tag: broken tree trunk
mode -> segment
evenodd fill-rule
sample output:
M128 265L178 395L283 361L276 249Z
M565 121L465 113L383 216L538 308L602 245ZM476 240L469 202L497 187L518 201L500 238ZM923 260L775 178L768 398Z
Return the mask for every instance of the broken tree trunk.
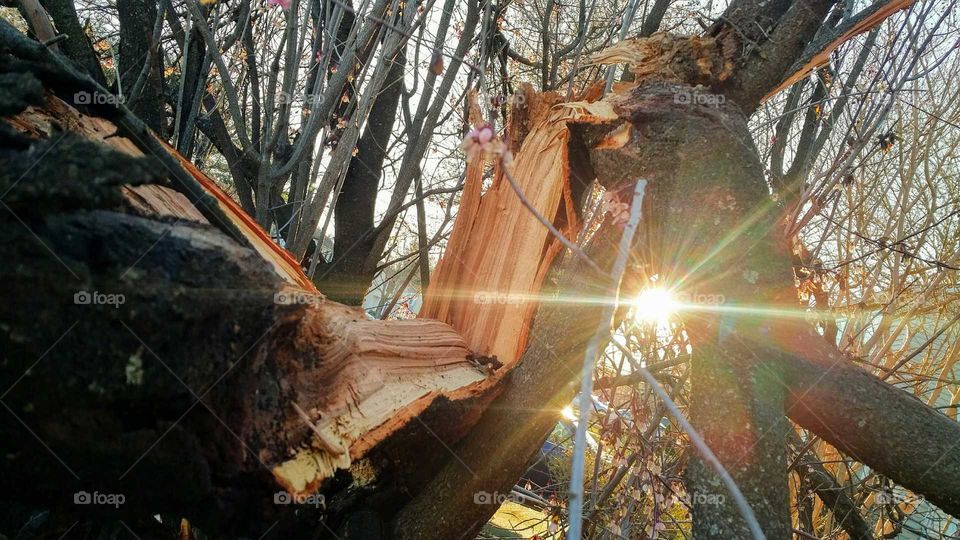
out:
M69 505L71 492L123 493L128 501L117 514L148 528L154 512L187 517L216 530L255 532L274 518L285 517L281 529L294 530L322 513L297 521L273 500L278 488L302 499L320 491L331 498L332 524L365 503L389 509L432 475L429 465L472 426L517 360L493 371L488 360L498 354L508 362L529 325L532 303L513 311L493 301L479 311L465 305L451 320L464 321L468 311L480 332L463 336L438 320L370 321L359 311L325 300L284 252L210 179L158 141L122 107L93 107L86 116L44 90L30 71L39 72L45 84L68 96L78 88L98 88L49 59L49 52L19 40L10 28L1 28L10 93L3 109L5 221L16 233L4 253L21 264L5 270L6 281L20 291L4 309L6 350L4 403L10 413L1 429L22 448L3 464L8 489L25 482L37 490L22 496L24 510L55 495L56 527L65 526L78 509ZM548 264L560 249L520 205L502 178L478 203L479 217L467 224L467 238L481 230L491 239L525 230L508 248L476 262L484 277L465 284L536 298ZM591 116L576 109L551 110L557 96L530 103L522 123L539 135L519 159L533 166L520 183L534 205L573 235L578 227L573 193L563 164L567 159L565 122ZM546 164L552 180L544 183L534 172ZM37 399L45 389L55 389L57 400ZM482 178L474 173L470 189L479 189ZM103 337L97 348L88 343L93 335ZM68 171L53 183L52 170ZM54 414L69 404L70 416Z
M157 140L121 107L92 108L85 115L43 90L31 71L39 71L45 84L68 96L86 81L47 61L47 54L3 29L4 51L20 54L4 77L11 90L2 128L6 222L16 232L5 253L22 264L5 270L7 281L19 291L0 318L7 323L4 403L10 413L1 429L22 448L4 465L6 488L23 482L37 487L22 500L24 510L55 497L56 527L65 528L78 509L69 505L71 492L123 493L128 502L114 514L148 528L155 513L183 516L216 530L258 533L273 519L285 518L279 527L290 533L324 515L334 525L363 505L377 505L386 515L431 476L448 447L470 429L516 363L540 287L559 246L521 206L503 178L480 199L481 174L473 172L469 190L476 191L478 215L459 226L464 243L482 232L496 250L470 263L481 273L462 287L520 295L528 302L519 308L494 301L482 306L444 304L461 286L439 273L435 309L459 326L474 325L477 331L463 334L437 320L369 321L361 311L326 301L289 257L213 181ZM551 109L560 98L531 95L523 117L514 121L534 141L516 157L531 168L519 183L535 207L573 236L579 227L574 209L586 183L572 189L567 172L566 121L588 121L592 113L574 108ZM320 492L330 498L327 513L302 513L274 504L279 489L301 500ZM45 389L55 389L57 400L36 399ZM97 348L89 344L92 335L103 336ZM53 183L51 170L68 171ZM513 240L497 246L496 238L512 236ZM54 414L69 404L70 416ZM30 333L37 320L43 330Z
M328 301L310 285L294 260L275 246L225 194L187 162L181 164L213 197L229 227L208 221L184 194L171 189L164 167L144 155L136 140L106 120L83 115L54 96L44 96L39 82L26 72L4 76L6 116L32 106L0 123L0 187L5 193L2 219L8 236L3 245L3 278L11 292L3 306L3 440L15 441L1 466L4 492L18 494L3 519L4 527L18 526L19 511L37 507L57 510L50 527L67 529L73 516L88 516L90 508L71 504L78 492L124 494L124 505L99 517L122 517L149 530L153 513L187 516L214 531L261 532L282 517L281 529L313 528L320 511L306 519L292 506L275 504L274 494L286 492L301 499L321 490L339 502L326 515L347 514L358 495L377 488L382 505L412 489L429 468L418 462L467 432L484 406L493 382L469 360L471 352L463 338L447 324L435 320L370 321L362 311ZM242 232L242 243L227 236L221 229Z
M27 504L59 508L66 529L76 490L128 493L124 514L143 517L165 512L248 533L278 517L287 532L313 527L321 514L273 504L277 485L301 497L318 490L330 496L330 514L340 517L367 503L387 515L415 494L396 520L433 536L458 535L480 526L495 509L473 504L476 491L509 487L573 393L568 384L601 312L597 304L544 303L525 350L506 339L493 349L496 324L465 340L453 327L437 321L370 322L357 311L329 302L300 282L302 274L274 249L218 196L216 216L227 216L229 226L212 219L183 194L159 188L169 183L159 168L102 144L114 128L106 124L96 141L53 107L53 121L25 134L1 127L5 224L14 233L0 249L13 264L2 271L15 294L2 309L5 379L3 436L17 445L3 464L3 485ZM866 378L827 351L809 349L808 329L800 324L770 324L762 315L735 314L691 321L700 334L694 386L717 410L695 409L693 415L747 491L772 536L787 527L780 488L783 408L798 422L947 509L955 507L955 454L910 453L920 466L950 468L939 490L917 469L899 468L881 453L919 437L945 452L960 433L928 407L908 403L898 390ZM652 180L646 261L676 265L675 274L699 287L725 291L744 306L759 300L786 307L793 294L784 240L776 235L775 219L741 115L733 105L712 110L708 100L683 110L663 84L642 84L620 103L590 104L570 121L602 117L607 126L578 128L594 145L590 160L604 184L612 190L642 174ZM525 227L523 273L505 289L537 296L552 244L545 232ZM19 66L4 86L5 97L42 104L38 83L26 71L54 80L57 73L35 67L36 58L12 59L2 48L4 67ZM743 529L735 508L696 508L702 535L739 534ZM595 301L606 285L575 265L560 273L562 295ZM491 376L465 358L480 345L513 357L513 364ZM607 223L595 239L592 254L602 265L619 233ZM510 334L518 340L529 322L530 306L515 313L491 309L483 316L521 322ZM593 177L576 133L568 138L571 167ZM466 434L505 381L505 392L444 465L447 447ZM877 434L878 402L895 403L898 421ZM545 214L561 225L570 201L544 198ZM710 150L729 176L694 158L717 136L721 150ZM422 510L434 508L439 498L448 508L425 532ZM152 149L133 133L123 132L108 144ZM830 368L859 391L816 382ZM704 234L675 244L651 242L664 232ZM504 253L495 235L478 248L517 261L518 253ZM714 489L711 473L693 470L694 489ZM769 489L744 476L763 467ZM490 260L491 276L511 268L509 261ZM463 294L499 282L472 279ZM828 411L830 399L842 399L849 409ZM506 199L512 218L526 210ZM771 438L747 451L739 443ZM750 428L737 431L733 422L747 419ZM199 171L187 171L201 186ZM718 217L701 209L719 207ZM446 285L457 293L456 278Z

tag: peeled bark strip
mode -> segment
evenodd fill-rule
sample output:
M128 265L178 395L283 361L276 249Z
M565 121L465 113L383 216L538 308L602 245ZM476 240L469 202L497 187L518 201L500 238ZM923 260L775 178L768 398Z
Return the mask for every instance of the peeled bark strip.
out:
M811 44L808 48L809 53L798 59L796 63L787 70L788 76L775 88L767 93L763 100L768 99L806 77L815 69L827 63L832 52L840 46L856 36L872 29L897 12L908 8L913 5L914 0L895 0L887 2L876 2L859 14L848 21L844 21L838 28L836 32L825 41Z

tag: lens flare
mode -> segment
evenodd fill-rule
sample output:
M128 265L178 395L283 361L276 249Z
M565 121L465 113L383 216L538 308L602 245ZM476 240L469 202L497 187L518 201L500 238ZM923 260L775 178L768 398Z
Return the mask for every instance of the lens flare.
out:
M641 292L635 301L633 307L634 316L637 321L651 323L666 323L669 319L677 310L679 306L670 291L662 288L650 288Z

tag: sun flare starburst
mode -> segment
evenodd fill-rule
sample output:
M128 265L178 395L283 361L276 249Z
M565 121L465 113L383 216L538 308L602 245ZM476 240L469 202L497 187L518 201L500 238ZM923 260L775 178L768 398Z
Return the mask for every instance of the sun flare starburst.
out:
M634 302L633 307L634 316L637 321L651 323L665 323L677 310L679 305L670 291L663 288L648 288L641 292Z

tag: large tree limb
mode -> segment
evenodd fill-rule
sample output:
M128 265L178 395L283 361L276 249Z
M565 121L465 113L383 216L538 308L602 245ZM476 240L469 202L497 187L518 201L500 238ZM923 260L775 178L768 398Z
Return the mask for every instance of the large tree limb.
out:
M901 485L925 496L927 500L953 516L960 516L960 424L903 391L881 381L856 366L807 327L792 325L782 330L790 334L791 354L782 361L790 389L787 399L787 412L794 421L829 442L839 450L862 462Z

